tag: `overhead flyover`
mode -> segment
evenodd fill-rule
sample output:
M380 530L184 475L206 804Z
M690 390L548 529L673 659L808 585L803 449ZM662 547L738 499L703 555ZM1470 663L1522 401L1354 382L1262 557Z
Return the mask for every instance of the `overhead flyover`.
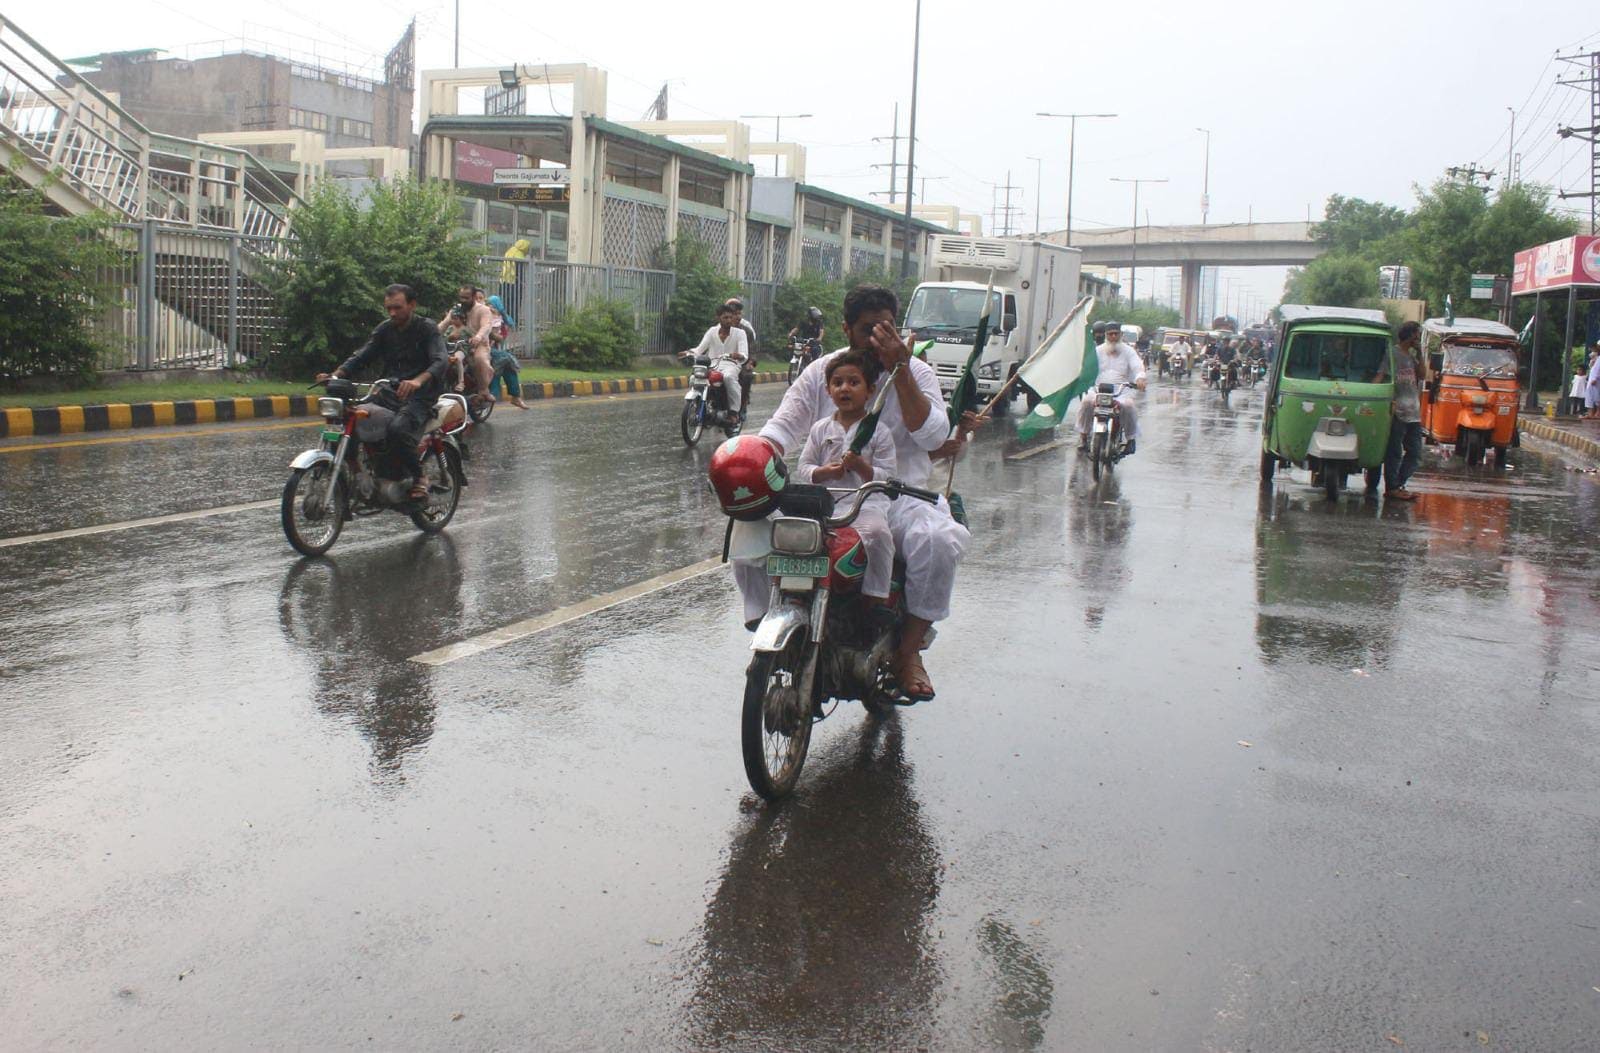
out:
M1181 269L1183 314L1186 324L1198 324L1195 315L1200 297L1200 271L1202 267L1237 266L1303 266L1322 254L1326 247L1312 238L1314 224L1302 221L1223 224L1124 227L1072 231L1071 245L1083 251L1083 264L1110 267L1177 267ZM1044 240L1067 245L1065 231L1046 234Z

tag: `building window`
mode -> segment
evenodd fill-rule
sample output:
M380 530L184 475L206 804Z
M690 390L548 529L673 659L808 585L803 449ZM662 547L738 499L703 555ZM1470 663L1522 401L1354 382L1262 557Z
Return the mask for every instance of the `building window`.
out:
M329 127L329 119L327 114L319 112L290 108L289 113L289 124L291 128L302 129L326 133Z
M609 182L663 194L665 160L652 154L615 143L607 143L605 177Z
M679 188L679 199L722 208L724 203L725 181L723 177L684 166L680 169Z
M346 118L338 118L337 125L338 134L345 137L371 142L373 137L373 125L369 122Z
M877 244L882 242L885 224L882 220L856 213L853 218L852 231L852 237L858 240L870 242Z
M808 229L835 234L841 233L845 211L842 207L830 205L808 197L806 201L803 216L803 226Z

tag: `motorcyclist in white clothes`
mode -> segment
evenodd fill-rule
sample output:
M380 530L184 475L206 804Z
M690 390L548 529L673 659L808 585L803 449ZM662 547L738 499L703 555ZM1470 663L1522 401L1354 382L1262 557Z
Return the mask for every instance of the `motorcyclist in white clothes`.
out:
M708 356L713 368L721 368L723 385L730 411L736 415L741 412L743 404L739 373L743 365L749 358L749 346L745 331L737 325L735 308L725 303L717 309L718 324L708 329L697 348L679 353L681 358L691 358L703 354Z
M1120 386L1116 399L1120 407L1123 433L1128 439L1124 456L1133 455L1138 435L1138 416L1129 387L1142 391L1146 389L1146 367L1132 346L1122 342L1120 322L1105 322L1104 341L1096 347L1099 368L1096 384L1111 383ZM1093 421L1094 399L1086 397L1081 399L1076 424L1079 440L1079 452L1087 452L1088 436Z
M913 356L895 327L899 304L893 291L875 286L857 286L844 300L844 324L851 347L871 352L884 370L877 384L890 383L878 426L894 438L897 479L914 486L927 487L932 473L932 456L953 455L962 443L952 438L942 394L934 368ZM929 627L948 616L956 568L971 535L951 517L949 506L942 498L936 506L914 500L891 501L888 519L897 554L906 564L905 598L907 615L892 668L902 693L918 702L934 697L934 688L919 654ZM827 364L843 350L822 356L806 367L789 387L780 406L759 434L781 453L799 450L814 425L835 412L825 381ZM735 560L735 572L744 597L746 623L758 620L766 610L771 585L763 563ZM900 370L890 382L889 371L898 365Z

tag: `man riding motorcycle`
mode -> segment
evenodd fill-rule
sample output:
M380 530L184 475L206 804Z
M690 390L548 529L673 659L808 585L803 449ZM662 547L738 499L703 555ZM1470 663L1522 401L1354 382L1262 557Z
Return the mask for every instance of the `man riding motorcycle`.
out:
M739 378L740 369L748 362L749 353L745 330L737 325L735 308L725 303L717 309L718 324L708 329L698 347L680 353L680 357L691 359L699 355L706 355L711 361L712 368L721 370L729 410L736 415L741 415L743 390Z
M791 341L798 339L807 343L808 348L805 354L803 365L808 365L816 358L826 333L822 311L813 305L807 309L807 317L801 324L791 329L787 337Z
M1146 386L1146 367L1132 347L1122 342L1120 322L1107 321L1104 330L1105 341L1096 347L1099 369L1096 384L1109 383L1125 386L1116 394L1116 400L1121 409L1122 428L1127 440L1124 456L1130 456L1135 452L1138 433L1138 416L1133 400L1125 387L1132 386L1143 392ZM1094 399L1085 398L1080 400L1076 427L1080 438L1079 452L1087 452L1089 432L1093 419Z
M384 307L390 317L375 329L365 344L330 374L321 373L315 378L322 383L333 377L344 378L372 361L380 361L383 376L390 379L400 404L387 429L384 449L393 466L412 481L408 497L414 501L426 501L429 496L417 447L439 396L443 393L443 378L449 363L444 341L434 321L415 315L417 295L410 286L395 283L385 289Z
M471 285L463 285L458 288L457 301L443 325L450 331L449 339L469 339L465 374L470 380L468 387L475 397L490 398L489 387L494 373L490 355L495 319L493 313L486 303L477 298L482 291Z
M873 382L890 384L878 426L894 437L897 478L912 486L925 487L932 473L931 455L954 454L961 441L952 439L937 375L932 367L912 355L895 326L900 304L893 291L875 286L857 286L844 300L844 326L852 348L870 351L883 372ZM892 668L901 691L913 701L932 699L935 691L919 653L931 624L948 617L955 572L970 536L952 517L942 498L936 507L921 501L900 500L890 503L888 519L897 554L906 564L905 594L907 615ZM835 412L826 390L825 373L828 362L842 350L818 358L799 375L760 434L781 454L800 449L814 424ZM759 619L766 610L771 584L763 564L735 561L735 573L744 596L746 623ZM898 365L893 382L887 380L890 370Z
M744 304L741 299L734 297L725 302L734 311L733 324L744 332L746 339L746 357L739 371L738 377L741 390L740 415L742 420L747 413L750 400L750 392L757 361L757 335L752 325L743 319Z

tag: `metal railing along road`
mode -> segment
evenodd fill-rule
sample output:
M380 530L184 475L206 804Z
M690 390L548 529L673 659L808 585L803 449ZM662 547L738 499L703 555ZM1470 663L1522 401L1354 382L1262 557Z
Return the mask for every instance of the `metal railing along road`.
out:
M642 339L641 354L665 354L673 351L666 333L666 308L674 286L674 275L668 271L617 266L514 260L485 256L479 258L479 285L491 294L498 294L516 323L506 347L523 358L536 356L547 333L574 311L604 298L630 305Z

